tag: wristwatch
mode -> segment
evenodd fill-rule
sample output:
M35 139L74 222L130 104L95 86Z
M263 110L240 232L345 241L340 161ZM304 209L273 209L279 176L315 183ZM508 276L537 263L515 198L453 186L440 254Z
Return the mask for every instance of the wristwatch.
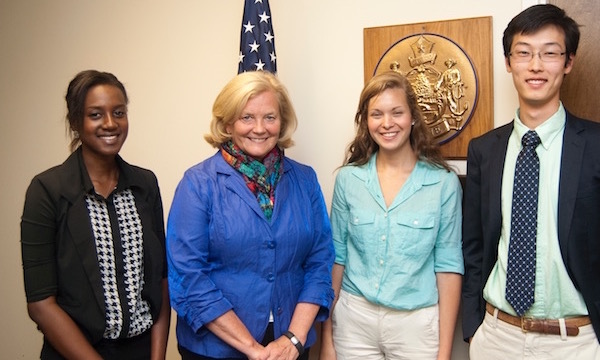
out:
M303 345L295 335L290 331L286 331L284 334L292 343L296 348L300 356L301 355L304 353L304 347Z

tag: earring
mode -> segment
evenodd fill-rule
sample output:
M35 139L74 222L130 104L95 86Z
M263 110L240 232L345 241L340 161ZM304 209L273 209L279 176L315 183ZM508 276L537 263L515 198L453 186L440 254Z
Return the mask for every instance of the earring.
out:
M79 139L79 132L75 130L73 130L73 136L75 139Z
M411 126L414 126L415 125L415 121L414 120L411 122Z

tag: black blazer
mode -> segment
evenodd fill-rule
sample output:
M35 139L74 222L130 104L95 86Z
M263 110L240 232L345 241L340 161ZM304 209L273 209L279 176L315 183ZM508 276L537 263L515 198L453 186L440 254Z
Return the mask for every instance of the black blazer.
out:
M600 124L578 118L567 112L567 119L564 133L559 185L558 224L558 237L563 261L571 279L584 298L596 335L600 339L600 251ZM463 333L465 340L472 337L483 320L485 312L485 303L482 295L485 284L497 259L502 217L501 210L501 183L508 140L513 128L513 121L471 141L468 148L466 185L464 193L463 248L465 267L462 296L463 320Z
M27 191L21 226L21 238L25 288L28 302L38 301L54 295L59 306L69 314L92 344L102 339L105 322L105 307L103 289L94 240L84 195L93 190L93 186L85 168L80 149L71 154L65 162L34 177ZM118 188L128 188L132 190L143 229L144 267L144 286L141 296L149 302L153 318L157 318L162 302L162 280L166 275L164 221L162 204L156 177L151 171L130 165L117 156L120 173ZM45 342L43 352L52 351Z

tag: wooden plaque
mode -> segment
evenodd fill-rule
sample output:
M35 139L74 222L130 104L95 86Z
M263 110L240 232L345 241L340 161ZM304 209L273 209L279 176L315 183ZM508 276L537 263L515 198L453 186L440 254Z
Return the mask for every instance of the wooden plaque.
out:
M457 45L468 57L476 78L476 83L467 83L466 87L474 92L476 87L476 101L470 104L472 111L462 127L455 134L440 142L443 155L449 159L465 159L469 140L486 132L493 128L493 88L492 65L492 22L491 17L481 17L453 20L369 28L364 28L364 79L366 83L376 72L382 71L378 66L388 66L388 64L380 64L380 60L404 40L422 37L429 38L444 38ZM437 50L434 43L432 49L433 56ZM446 59L440 57L439 61L443 64ZM402 64L398 71L403 72Z

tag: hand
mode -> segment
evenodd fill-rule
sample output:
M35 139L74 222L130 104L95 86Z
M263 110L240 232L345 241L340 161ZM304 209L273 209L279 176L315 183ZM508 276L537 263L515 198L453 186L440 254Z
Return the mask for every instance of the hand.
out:
M270 351L265 347L258 343L256 343L249 351L245 353L245 354L249 360L267 360L269 359Z
M286 336L282 336L267 345L265 349L269 350L269 355L268 360L296 360L299 356L298 350Z

